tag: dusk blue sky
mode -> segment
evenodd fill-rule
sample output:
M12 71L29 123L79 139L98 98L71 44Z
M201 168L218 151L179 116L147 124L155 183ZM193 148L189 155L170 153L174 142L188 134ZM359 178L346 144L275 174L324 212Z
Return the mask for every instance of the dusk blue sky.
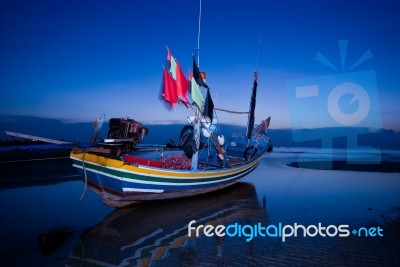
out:
M191 66L191 56L197 45L199 1L18 1L3 1L0 5L0 115L26 115L60 119L66 122L92 121L103 113L107 118L128 116L144 123L185 122L191 111L180 105L176 111L168 111L160 101L159 96L162 77L162 67L165 63L167 45L186 73ZM203 0L200 47L200 69L207 72L207 80L216 107L242 111L248 111L253 75L256 65L258 42L261 34L261 44L258 63L259 75L259 87L256 112L256 122L272 115L271 128L292 128L291 113L299 111L290 104L287 84L297 80L347 73L350 67L369 49L373 57L350 70L354 72L369 70L375 71L379 102L379 117L383 128L400 130L399 85L400 61L400 3L396 1L266 1L259 0L233 1L219 1ZM224 123L246 124L247 116L218 113L218 118ZM303 116L305 120L314 121L306 127L331 126L323 124L316 108L314 118ZM348 41L343 71L338 43L339 39ZM334 70L314 59L319 51L339 70Z

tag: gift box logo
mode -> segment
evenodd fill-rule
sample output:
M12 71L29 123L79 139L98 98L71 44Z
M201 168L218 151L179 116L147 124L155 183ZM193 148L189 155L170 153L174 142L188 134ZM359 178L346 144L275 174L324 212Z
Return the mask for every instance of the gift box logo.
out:
M359 146L357 141L358 135L368 132L368 128L381 128L379 97L376 79L376 74L374 70L356 71L351 70L373 57L369 49L345 72L345 64L347 45L347 41L339 41L339 49L341 60L341 72L319 51L315 59L326 66L338 72L337 74L287 81L287 89L290 108L292 135L294 142L321 140L322 148L326 150L326 159L315 158L315 154L305 153L299 158L299 165L312 164L318 161L318 165L312 167L324 169L332 168L332 143L334 137L347 137L347 164L360 163L376 164L381 162L380 152L376 148ZM366 152L369 156L367 162L362 157ZM359 151L359 156L355 155L354 150ZM311 129L306 131L300 131L296 129Z

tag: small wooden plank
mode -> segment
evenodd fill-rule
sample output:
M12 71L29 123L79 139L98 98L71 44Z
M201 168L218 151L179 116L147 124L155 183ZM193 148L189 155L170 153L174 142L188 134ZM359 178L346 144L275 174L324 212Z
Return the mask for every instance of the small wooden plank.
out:
M104 143L115 143L126 142L130 142L134 139L132 138L127 138L123 139L104 139Z
M231 167L243 164L246 162L244 159L241 159L236 157L232 157L228 156L227 159L227 164L230 168Z

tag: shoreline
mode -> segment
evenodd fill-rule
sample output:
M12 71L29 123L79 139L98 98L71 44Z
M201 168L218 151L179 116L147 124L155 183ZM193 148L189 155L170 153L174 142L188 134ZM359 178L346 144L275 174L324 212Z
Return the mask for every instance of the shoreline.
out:
M344 160L334 160L330 161L324 160L318 160L320 161L296 162L291 162L285 165L294 168L300 168L318 170L332 170L336 171L337 170L346 171L369 172L394 173L400 173L400 163L393 161L383 161L378 164L372 164L367 162L362 164L359 163L355 164L350 164Z

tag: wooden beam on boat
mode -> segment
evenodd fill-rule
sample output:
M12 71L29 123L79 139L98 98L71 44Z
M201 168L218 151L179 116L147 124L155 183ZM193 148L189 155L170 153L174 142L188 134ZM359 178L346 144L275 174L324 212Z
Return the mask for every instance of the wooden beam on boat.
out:
M57 144L61 145L64 144L73 144L70 142L62 141L58 140L41 137L32 135L25 134L8 131L5 131L5 134L10 136L15 137L32 140L36 141L40 141L48 143Z
M85 150L88 152L91 152L107 154L115 154L116 152L112 150L107 148L97 147L89 147ZM116 153L119 154L121 153Z
M96 147L88 147L84 149L83 148L75 147L71 150L76 153L91 152L95 153L110 154L119 154L122 152L119 150L113 150L108 148Z
M130 138L127 138L123 139L104 139L104 143L117 143L126 142L130 142L134 139Z
M144 152L153 151L157 152L161 151L161 152L166 150L166 146L164 145L159 145L145 144L141 144L134 147L134 150L138 152Z

